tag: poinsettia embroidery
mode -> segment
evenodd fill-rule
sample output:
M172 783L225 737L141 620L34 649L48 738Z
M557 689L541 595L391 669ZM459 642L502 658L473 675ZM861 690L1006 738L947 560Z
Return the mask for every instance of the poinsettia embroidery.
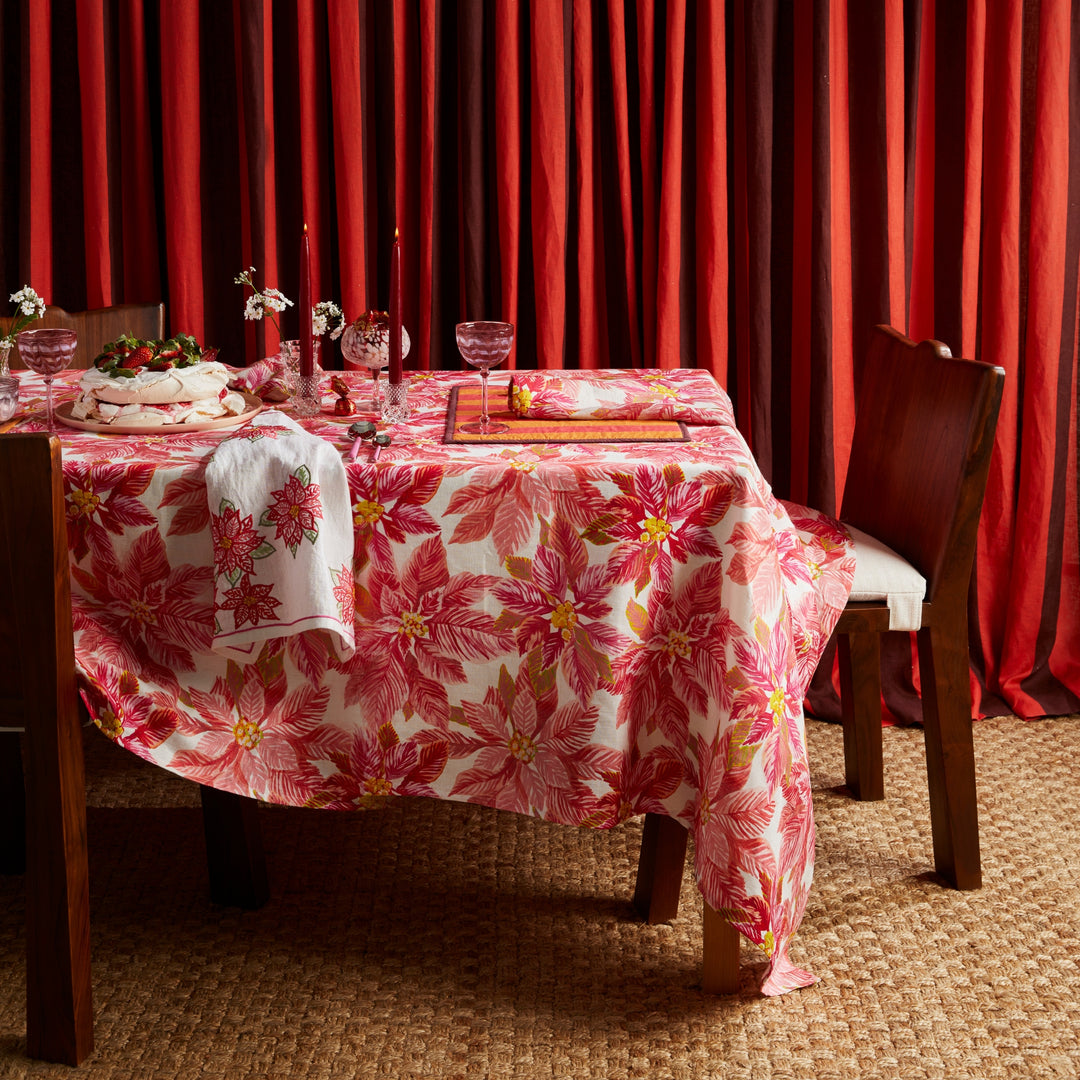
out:
M294 557L303 538L314 544L319 534L317 520L323 517L320 496L320 486L312 482L310 469L302 464L288 479L281 489L271 491L274 502L264 510L259 523L261 527L276 527L275 538L283 541Z
M249 623L253 626L258 626L261 621L274 619L281 602L273 597L273 585L254 584L248 575L244 575L238 585L226 591L218 607L218 611L233 611L235 628L239 629Z
M241 575L254 573L254 560L264 558L276 550L252 525L252 514L244 518L228 499L221 499L219 515L211 515L211 533L216 571L219 576L224 576L233 586Z

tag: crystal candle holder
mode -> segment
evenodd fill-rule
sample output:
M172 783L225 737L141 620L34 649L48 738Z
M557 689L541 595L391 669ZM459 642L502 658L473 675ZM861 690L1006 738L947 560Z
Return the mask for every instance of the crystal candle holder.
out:
M0 422L6 422L14 416L18 408L19 390L19 381L15 376L0 376Z
M296 415L305 418L317 415L321 410L321 397L319 389L319 375L306 376L297 374L295 378L295 389L292 399L293 410Z
M382 417L386 421L392 423L404 421L409 417L410 413L407 397L407 384L403 381L396 384L388 384L386 388Z

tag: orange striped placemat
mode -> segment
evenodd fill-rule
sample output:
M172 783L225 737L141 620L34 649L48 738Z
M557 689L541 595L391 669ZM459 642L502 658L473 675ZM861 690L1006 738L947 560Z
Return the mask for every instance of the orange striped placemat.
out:
M509 409L504 386L489 387L488 401L490 421L508 424L511 431L492 435L478 435L461 432L460 425L479 420L481 412L481 386L454 386L450 392L444 443L563 443L612 442L689 442L689 434L683 422L663 420L549 420L517 417Z

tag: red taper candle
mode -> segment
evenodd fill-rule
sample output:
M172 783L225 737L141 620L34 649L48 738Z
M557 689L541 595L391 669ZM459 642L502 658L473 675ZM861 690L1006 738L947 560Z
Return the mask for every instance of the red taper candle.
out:
M299 368L301 376L311 376L314 372L314 350L312 328L312 313L310 271L310 250L307 226L305 222L301 242L300 259L299 315L300 321L299 344Z
M401 263L399 233L395 227L395 239L392 249L390 269L389 336L388 356L389 354L388 376L390 384L397 385L401 383L403 378L402 361Z

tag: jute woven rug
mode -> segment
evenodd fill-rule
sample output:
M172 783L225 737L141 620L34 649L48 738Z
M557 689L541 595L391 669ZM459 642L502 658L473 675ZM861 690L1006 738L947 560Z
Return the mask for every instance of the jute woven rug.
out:
M208 900L197 790L113 747L93 729L87 732L96 1052L78 1071L25 1059L22 879L0 877L0 1077L112 1080L419 1077L743 1078L747 1079L1074 1077L1080 1075L1080 788L1074 783L1080 717L1025 723L1004 717L975 724L985 885L975 893L943 889L933 871L921 731L885 731L887 800L879 804L855 804L844 794L841 731L833 725L808 722L818 836L815 886L792 956L819 976L817 986L768 1000L755 990L756 952L744 944L742 992L735 998L704 997L697 988L701 945L700 901L687 873L679 916L670 926L648 927L636 921L630 905L641 823L604 833L554 826L506 813L428 800L403 800L380 812L353 814L268 808L261 811L273 894L266 908L252 914L214 907Z

